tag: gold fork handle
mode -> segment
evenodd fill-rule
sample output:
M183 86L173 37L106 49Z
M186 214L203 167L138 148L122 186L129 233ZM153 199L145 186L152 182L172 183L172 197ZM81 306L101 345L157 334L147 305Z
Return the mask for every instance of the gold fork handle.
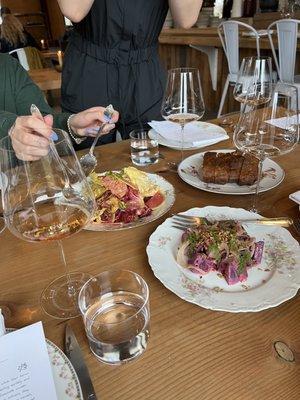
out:
M276 218L266 218L251 220L252 219L246 220L242 220L238 222L245 223L255 223L261 225L275 225L279 226L288 227L292 225L293 224L293 220L291 218L285 217L280 217Z

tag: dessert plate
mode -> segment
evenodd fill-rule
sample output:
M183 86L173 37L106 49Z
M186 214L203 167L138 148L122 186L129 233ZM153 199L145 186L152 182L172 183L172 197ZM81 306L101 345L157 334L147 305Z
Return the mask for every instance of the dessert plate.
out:
M178 173L182 180L194 187L209 192L232 195L246 195L255 193L256 188L256 184L249 186L240 186L235 183L230 183L222 185L221 184L207 183L202 180L201 171L205 152L201 152L193 155L183 160L178 167ZM260 185L259 192L264 192L272 189L279 185L283 180L285 175L284 170L273 160L266 158L263 163L263 176ZM223 150L217 150L218 153L222 152L225 153L235 151L231 149L225 149Z

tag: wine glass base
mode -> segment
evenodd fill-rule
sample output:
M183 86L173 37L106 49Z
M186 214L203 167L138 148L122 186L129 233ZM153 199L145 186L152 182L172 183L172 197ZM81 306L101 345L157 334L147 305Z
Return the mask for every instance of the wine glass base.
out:
M6 226L5 223L4 218L2 217L0 217L0 234L4 231Z
M82 287L92 276L88 274L79 272L75 272L68 275L64 275L52 281L42 292L40 300L41 306L44 312L54 318L59 319L67 319L74 318L80 315L78 304L78 296Z

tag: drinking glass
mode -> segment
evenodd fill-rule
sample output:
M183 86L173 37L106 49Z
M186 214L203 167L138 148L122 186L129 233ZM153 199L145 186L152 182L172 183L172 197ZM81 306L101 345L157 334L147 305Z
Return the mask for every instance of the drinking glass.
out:
M159 149L158 144L157 133L154 131L153 135L149 136L149 132L150 128L144 127L145 128L133 130L129 135L131 143L130 142L131 150L131 159L133 164L140 166L145 166L153 164L158 162L159 156Z
M41 297L41 305L46 313L56 318L71 318L80 314L78 306L78 294L82 286L91 276L83 273L70 273L67 267L65 256L61 240L79 232L90 220L94 211L95 203L93 195L67 134L60 130L54 130L60 138L55 142L51 142L48 155L36 161L23 161L15 156L9 136L0 141L0 165L2 173L6 178L6 185L2 193L2 199L5 222L9 230L17 237L30 242L40 242L45 243L56 241L60 250L63 264L65 268L65 274L52 282L43 291ZM21 154L20 158L24 158Z
M269 102L271 98L272 94L272 62L270 57L245 57L242 61L233 93L235 100L241 103L245 103L249 105L259 106Z
M298 92L296 87L288 84L280 83L275 86L272 99L261 108L257 107L254 102L247 112L242 112L240 118L239 122L235 130L233 139L236 147L243 152L253 154L259 161L258 178L256 184L255 194L251 210L257 213L258 195L262 174L263 162L266 157L273 158L288 153L294 149L299 139ZM252 96L251 90L249 95Z
M185 125L191 122L199 120L204 114L205 109L203 97L199 70L194 68L176 68L168 71L167 83L163 101L162 104L161 114L165 119L181 125L181 138L179 139L181 142L181 162L183 159L184 137L184 131Z
M133 272L125 270L111 270L102 273L95 277L90 279L82 288L79 295L79 306L82 314L87 336L91 350L98 360L107 364L116 365L128 362L134 359L142 354L146 348L150 333L149 289L144 279L137 274Z

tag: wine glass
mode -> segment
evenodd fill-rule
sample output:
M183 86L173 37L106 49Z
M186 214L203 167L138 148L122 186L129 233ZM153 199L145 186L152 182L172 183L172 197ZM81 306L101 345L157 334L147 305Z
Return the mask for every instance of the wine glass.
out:
M258 178L256 184L255 194L251 211L257 212L258 196L262 175L263 163L266 157L274 157L286 154L293 150L299 139L298 92L297 87L287 84L279 83L275 86L272 98L268 103L265 103L261 109L253 102L247 112L242 112L240 118L239 122L235 130L233 139L236 147L243 152L252 154L259 160L258 167ZM251 88L250 90L250 96L252 96Z
M258 106L269 102L271 98L273 85L272 80L272 62L270 57L245 57L242 61L233 93L235 100L244 104Z
M6 224L5 226L5 221L2 215L0 217L0 234L5 230ZM5 179L3 175L0 172L0 192L2 191L2 187L4 187L5 183ZM0 307L1 309L1 304Z
M191 122L199 120L204 114L205 109L203 97L199 70L195 68L176 68L168 71L167 83L161 110L161 114L165 119L180 125L181 129L181 136L179 140L181 141L181 161L183 160L184 138L184 131L185 125Z
M5 229L5 222L3 217L1 215L0 220L0 235Z
M65 268L65 274L51 282L43 291L41 297L41 306L46 313L56 318L71 318L79 315L78 302L78 294L84 283L89 279L90 275L82 273L70 273L67 267L65 256L61 240L78 232L91 220L95 207L95 202L92 192L67 134L63 131L54 129L59 138L56 142L52 142L49 149L48 155L36 161L29 162L16 158L9 136L0 141L0 166L6 180L6 184L2 191L2 199L5 222L9 230L17 237L30 242L46 242L56 241L59 247L63 264Z

